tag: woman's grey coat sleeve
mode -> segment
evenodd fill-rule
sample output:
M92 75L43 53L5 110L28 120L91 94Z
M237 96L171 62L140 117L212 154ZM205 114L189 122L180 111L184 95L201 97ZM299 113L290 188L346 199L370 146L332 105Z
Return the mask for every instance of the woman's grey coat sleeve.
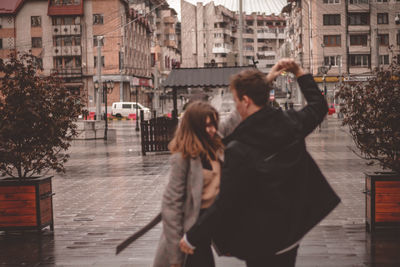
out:
M163 229L166 240L166 247L169 260L169 264L179 264L183 262L183 255L179 247L179 242L184 233L183 225L184 215L183 209L186 196L187 177L189 170L189 159L184 159L180 153L176 153L171 156L171 169L169 175L169 182L164 192L162 204L162 215Z

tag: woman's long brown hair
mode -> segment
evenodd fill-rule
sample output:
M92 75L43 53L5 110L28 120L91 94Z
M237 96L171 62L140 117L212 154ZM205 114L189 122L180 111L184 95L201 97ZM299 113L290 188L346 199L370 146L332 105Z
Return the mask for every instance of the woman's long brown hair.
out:
M208 116L216 129L218 129L219 117L217 111L207 102L196 101L190 104L187 108L173 138L169 144L169 150L173 153L180 152L184 158L189 158L187 157L195 158L202 155L210 160L216 160L223 147L222 141L218 134L216 133L213 138L210 138L206 131L206 120Z

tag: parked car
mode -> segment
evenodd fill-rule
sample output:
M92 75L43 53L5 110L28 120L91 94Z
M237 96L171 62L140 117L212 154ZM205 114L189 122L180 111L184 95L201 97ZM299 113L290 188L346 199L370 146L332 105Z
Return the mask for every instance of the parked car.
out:
M138 115L140 118L140 111L143 110L144 112L144 119L147 120L151 118L151 112L149 108L145 107L139 103L133 102L114 102L112 105L111 115L113 116L120 117L127 117L131 114L136 114L136 106L138 110Z

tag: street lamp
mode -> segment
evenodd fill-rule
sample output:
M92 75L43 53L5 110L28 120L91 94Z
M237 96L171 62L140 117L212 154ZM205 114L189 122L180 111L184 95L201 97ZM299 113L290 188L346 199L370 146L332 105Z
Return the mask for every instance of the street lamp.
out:
M139 131L139 124L138 120L139 122L138 111L138 86L136 86L136 94L135 92L136 96L136 126L135 130L138 131Z
M103 82L103 101L105 104L105 112L104 117L105 121L105 125L104 140L107 140L108 126L108 120L107 113L108 115L107 107L108 99L107 95L111 93L112 92L114 87L114 83L112 80L108 80ZM99 88L99 84L97 80L94 85L97 90Z

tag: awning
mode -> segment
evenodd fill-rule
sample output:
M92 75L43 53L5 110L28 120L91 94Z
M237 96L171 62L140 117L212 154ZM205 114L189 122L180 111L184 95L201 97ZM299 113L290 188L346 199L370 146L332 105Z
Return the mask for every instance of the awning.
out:
M190 87L225 87L229 86L231 76L240 72L246 69L253 69L253 66L247 66L245 67L231 67L209 68L187 68L173 69L167 78L162 84L162 87L167 88Z

